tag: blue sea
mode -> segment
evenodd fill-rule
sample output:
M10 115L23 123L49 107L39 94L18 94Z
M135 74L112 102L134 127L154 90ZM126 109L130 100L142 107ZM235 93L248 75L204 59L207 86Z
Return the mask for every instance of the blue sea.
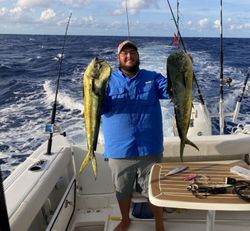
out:
M48 139L45 129L46 124L50 123L53 103L55 98L56 85L59 71L59 60L65 36L39 35L0 35L0 163L4 179L43 142ZM66 133L69 140L75 144L84 144L85 140L83 116L82 76L87 65L93 57L97 57L108 60L112 68L117 68L116 51L119 42L127 37L81 36L67 36L62 67L57 103L56 124ZM211 114L218 114L220 91L220 43L219 38L183 38L187 51L192 54L194 65L194 70L201 92ZM241 92L250 63L250 39L236 38L224 38L224 77L233 79L230 87L225 85L224 90L225 112L231 112L235 109L236 101ZM158 71L166 76L166 60L169 54L175 51L175 47L171 46L172 38L162 37L130 37L139 47L141 68ZM172 136L173 104L168 100L162 103L165 136ZM246 91L242 102L239 121L244 124L250 121L250 115L245 115L250 109L250 99ZM225 132L230 133L235 124L231 122L231 118L226 118L226 125ZM214 118L213 123L213 134L219 134L218 119ZM197 98L197 90L194 86L194 98ZM103 143L102 131L98 142Z

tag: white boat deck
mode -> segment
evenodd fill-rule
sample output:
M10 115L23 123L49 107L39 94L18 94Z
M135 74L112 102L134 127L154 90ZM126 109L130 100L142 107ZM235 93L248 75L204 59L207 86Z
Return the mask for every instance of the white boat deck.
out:
M74 218L75 222L83 225L72 227L71 231L89 231L96 230L113 231L120 221L121 217L118 205L114 195L112 192L111 176L109 172L108 164L104 162L102 156L97 155L97 160L100 164L98 167L103 174L98 175L97 182L93 178L88 176L92 174L92 170L89 165L82 174L78 177L80 187L82 181L89 186L84 188L83 184L79 197L79 205L84 205L84 208L78 208ZM206 211L183 209L174 209L172 213L165 212L164 216L165 218L165 227L167 231L178 231L182 230L193 231L201 231L206 230L207 215ZM234 211L216 211L215 227L215 231L234 231L239 229L242 231L249 231L250 223L249 216L250 218L250 212ZM131 212L131 219L132 221L128 231L137 231L141 230L146 231L150 231L154 230L154 219L138 219L133 217ZM81 151L78 147L74 147L76 168L78 168L80 164L80 160L78 160ZM98 195L98 191L97 188L100 188L100 183L102 186L102 190L106 190L106 194ZM105 186L101 183L105 181ZM231 163L235 161L227 161ZM89 209L85 210L87 206Z
M80 176L78 172L81 162L86 154L86 148L78 146L72 146L61 136L54 137L53 150L53 155L50 156L44 155L46 148L46 143L42 146L30 157L14 171L12 175L4 182L9 219L12 231L28 230L29 231L59 230L76 231L112 231L117 225L121 217L114 193L114 189L111 180L111 174L107 163L101 155L97 155L98 171L98 176L97 180L94 179L92 170L89 165ZM206 231L206 211L178 209L171 213L165 212L164 216L165 220L165 226L167 231L178 231L182 230L191 231ZM249 231L250 223L250 212L232 211L216 211L215 231ZM131 212L131 225L128 231L150 231L154 230L154 219L138 219L133 217ZM32 172L28 169L41 159L46 159L47 163L45 167ZM245 141L245 136L243 136L246 144L241 145L246 148L249 144L249 140ZM243 150L242 155L248 153Z
M116 226L118 225L120 217L118 206L114 206L116 207L102 209L77 211L75 214L75 227L72 227L71 231L102 231L113 231ZM164 217L164 225L167 231L178 231L182 230L191 231L197 230L198 231L206 231L206 211L188 210L175 210L171 213L165 212ZM216 214L215 229L217 231L235 231L233 230L249 231L250 222L249 219L250 212L228 212L220 211ZM146 231L150 231L154 230L154 219L140 219L134 218L131 214L131 219L132 221L128 231L137 231L141 230Z

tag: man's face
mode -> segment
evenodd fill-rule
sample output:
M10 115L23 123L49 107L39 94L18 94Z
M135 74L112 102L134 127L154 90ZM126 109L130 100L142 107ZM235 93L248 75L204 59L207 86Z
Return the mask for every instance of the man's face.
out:
M122 49L123 50L119 53L118 58L119 64L121 69L124 69L125 71L132 72L137 71L137 70L139 66L139 55L136 49L135 49L131 47L129 47Z

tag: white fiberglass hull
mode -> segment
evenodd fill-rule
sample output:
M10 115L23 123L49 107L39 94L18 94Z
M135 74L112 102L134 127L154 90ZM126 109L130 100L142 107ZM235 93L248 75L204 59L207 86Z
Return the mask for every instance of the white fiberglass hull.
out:
M29 230L68 230L72 231L89 230L102 230L111 231L118 223L121 216L119 210L111 180L111 176L108 164L100 154L103 150L102 146L98 146L97 154L98 174L97 182L95 180L91 169L89 165L81 175L78 174L79 167L86 153L86 147L82 146L74 146L69 144L66 138L59 136L53 137L52 156L45 155L46 151L46 142L37 150L8 177L4 183L9 220L12 231ZM187 149L183 156L196 156L198 161L201 155L205 159L213 156L219 160L228 159L232 159L235 155L240 158L249 152L250 136L230 135L228 137L216 136L199 137L192 138L201 149L199 154L191 155L195 149ZM206 230L206 211L192 210L186 210L182 209L164 213L166 229L170 231L181 230L199 231ZM216 211L215 231L234 231L240 228L243 231L248 231L250 224L249 218L250 212L228 212ZM179 142L178 137L171 137L165 141L165 148L164 157L167 159L171 157L179 159L179 151L178 146ZM154 230L154 221L151 219L147 220L143 220L135 218L131 214L132 222L130 230ZM41 160L47 160L41 168L34 172L29 169ZM233 149L232 149L235 145L235 154Z

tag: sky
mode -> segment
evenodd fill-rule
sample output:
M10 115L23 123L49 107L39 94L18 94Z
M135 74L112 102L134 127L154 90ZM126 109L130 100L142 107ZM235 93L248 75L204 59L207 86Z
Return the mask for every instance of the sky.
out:
M130 36L156 36L171 37L176 30L174 22L168 4L167 0L0 0L0 34L57 34L62 35L65 33L66 23L71 12L72 14L68 34L75 35L96 35L127 36L129 27ZM220 37L220 0L179 0L180 33L184 37ZM223 0L223 37L245 37L250 38L250 0ZM176 0L169 0L176 18Z

